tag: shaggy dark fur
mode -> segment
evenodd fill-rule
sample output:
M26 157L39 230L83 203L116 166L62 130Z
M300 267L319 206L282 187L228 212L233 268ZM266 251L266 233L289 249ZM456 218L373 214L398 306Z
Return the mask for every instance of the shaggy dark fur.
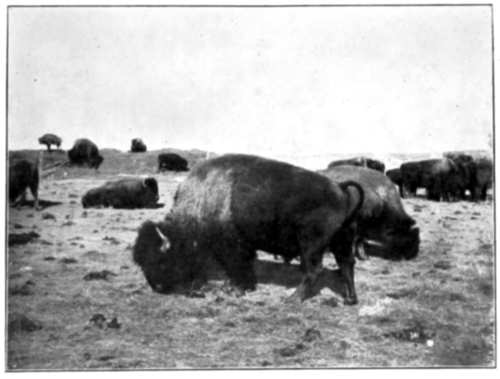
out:
M158 185L155 178L150 177L145 179L137 178L127 178L108 182L101 186L90 190L83 196L82 201L83 208L96 207L126 208L130 209L137 208L153 207L157 202L159 198L158 191Z
M386 171L386 175L392 182L398 186L399 192L401 197L404 197L402 179L401 170L400 168L397 168Z
M177 154L173 153L163 153L158 155L158 170L159 172L167 170L172 171L188 171L188 164L187 160Z
M34 198L34 208L39 209L38 189L39 183L39 158L35 163L24 159L11 163L9 167L9 199L12 204L17 205L24 201L27 188L29 188Z
M131 140L131 152L145 152L147 151L147 147L143 141L141 140L143 139L136 138Z
M169 293L198 279L204 279L206 273L205 264L210 260L219 262L234 285L244 290L255 290L256 280L253 264L258 250L280 255L287 259L300 256L304 279L294 295L303 300L311 295L311 288L316 281L321 268L322 257L337 235L347 248L334 250L346 284L346 304L353 304L357 302L354 284L354 254L351 247L354 236L341 232L349 227L363 201L363 189L356 183L334 184L321 175L289 164L248 155L227 155L200 163L191 172L187 178L178 188L171 213L160 223L146 222L141 226L133 251L134 261L141 267L148 282L155 291Z
M82 166L82 165L86 165L91 168L95 168L97 170L103 161L103 157L99 154L99 150L96 144L91 141L87 139L80 139L76 140L72 149L68 151L68 157L71 164Z
M384 173L385 169L385 164L382 162L374 159L363 157L355 157L355 158L333 161L328 165L328 169L338 166L349 165L355 166L366 167Z
M376 171L360 167L348 166L339 166L320 172L334 182L339 182L350 180L360 183L363 188L365 196L363 206L358 213L357 224L360 241L368 254L389 259L411 259L417 256L419 248L419 230L416 226L414 220L405 211L397 189L391 181L384 175Z

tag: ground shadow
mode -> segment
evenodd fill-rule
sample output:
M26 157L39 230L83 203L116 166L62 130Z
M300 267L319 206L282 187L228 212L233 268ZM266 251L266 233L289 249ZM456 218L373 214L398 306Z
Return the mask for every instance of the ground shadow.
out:
M63 202L54 201L46 200L39 199L39 206L42 210L43 209L63 204ZM18 205L16 206L21 207L29 207L33 208L34 206L34 200L24 200Z

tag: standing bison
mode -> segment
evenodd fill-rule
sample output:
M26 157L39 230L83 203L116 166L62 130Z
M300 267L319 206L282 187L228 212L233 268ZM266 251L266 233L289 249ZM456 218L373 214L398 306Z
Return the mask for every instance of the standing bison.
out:
M465 190L469 191L471 200L486 200L487 190L492 187L493 171L493 163L491 157L487 155L473 155L463 152L454 152L452 153L445 153L444 156L452 160L457 165L460 172L460 178L454 183L456 187L456 191L459 192L462 199L466 199Z
M150 177L145 179L137 178L127 178L108 182L101 186L90 190L82 197L82 204L84 208L97 207L107 207L131 209L138 208L154 207L157 203L159 198L158 191L158 185L155 178Z
M38 211L39 207L38 191L39 183L40 155L35 163L34 162L24 159L19 160L10 164L9 167L9 199L13 206L19 205L24 201L26 194L27 188L29 188L34 198L34 206Z
M457 183L460 179L460 172L458 166L450 159L445 158L441 159L431 159L413 162L406 162L401 165L401 170L402 184L405 191L412 195L416 195L417 188L426 188L427 199L438 201L442 200L447 201L455 199L457 195L456 187Z
M167 170L172 171L188 171L188 164L187 160L177 154L173 153L163 153L158 155L158 170L159 172Z
M140 152L145 152L147 151L147 147L143 141L141 140L143 139L135 138L131 140L131 147L130 151L135 153Z
M417 256L419 248L419 230L414 221L405 211L397 189L387 177L376 171L360 167L348 166L339 166L320 172L334 182L341 182L351 180L359 183L362 187L365 195L363 205L358 213L357 222L357 229L361 253L366 250L367 255L377 256L388 259L411 259Z
M95 168L97 170L103 161L103 157L99 154L99 150L97 146L91 141L85 138L76 140L72 149L68 151L68 157L71 164L82 166L82 165L86 165L91 168Z
M338 166L347 165L366 167L384 173L385 169L385 165L383 162L369 158L363 157L355 157L355 158L333 161L328 165L328 169Z
M321 269L322 256L327 249L334 250L346 287L346 304L355 304L357 300L354 284L354 252L352 248L354 237L348 230L363 202L363 190L357 183L349 182L334 184L324 176L289 164L248 155L226 155L202 163L196 166L177 190L172 210L161 223L146 221L140 228L133 250L133 259L141 268L150 286L157 292L168 293L185 286L195 280L206 280L206 263L214 259L222 266L233 284L242 290L255 290L256 278L253 265L256 258L256 250L261 250L288 258L300 256L303 279L293 296L303 300L311 295L311 287L316 281ZM331 249L334 242L346 248L342 249Z
M41 144L46 145L47 147L48 152L51 152L51 145L56 145L59 149L62 142L62 139L56 135L48 133L49 134L45 134L38 139L40 145Z

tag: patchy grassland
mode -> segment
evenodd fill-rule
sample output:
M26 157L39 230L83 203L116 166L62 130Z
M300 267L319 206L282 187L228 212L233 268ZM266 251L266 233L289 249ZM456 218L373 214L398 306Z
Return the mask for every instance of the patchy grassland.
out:
M28 207L9 210L8 233L36 232L40 237L24 245L15 245L8 249L8 370L66 369L228 368L265 367L386 367L494 366L495 331L493 229L493 203L440 203L417 199L405 200L405 206L421 228L421 253L414 261L392 262L375 258L357 263L356 276L359 305L344 307L338 288L339 281L333 256L325 256L324 286L318 295L301 304L285 302L301 279L297 264L286 266L261 251L257 265L259 284L257 290L238 298L226 288L223 278L215 278L191 297L152 293L138 267L131 261L131 248L139 225L146 219L161 220L172 205L173 192L185 174L157 174L163 208L142 210L83 209L80 204L81 194L117 173L132 174L153 174L157 168L154 153L124 155L109 152L99 173L86 169L64 168L42 182L40 189L41 199L55 202L39 213Z

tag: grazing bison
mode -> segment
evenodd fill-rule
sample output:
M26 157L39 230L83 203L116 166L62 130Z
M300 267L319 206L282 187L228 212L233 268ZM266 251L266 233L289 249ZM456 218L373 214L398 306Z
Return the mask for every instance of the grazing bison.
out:
M47 146L48 152L51 152L51 145L56 145L59 149L62 142L62 139L56 135L48 133L49 134L44 134L43 136L38 139L39 143Z
M40 176L39 172L41 163L41 157L39 156L36 162L34 162L24 159L19 160L10 164L9 167L9 199L13 206L20 205L25 199L27 187L29 188L34 198L34 207L38 210L40 209L38 196L39 176Z
M454 199L456 196L456 184L460 179L460 172L458 166L450 159L445 158L441 159L432 159L413 162L406 162L401 165L401 169L402 183L405 190L412 195L416 195L417 188L425 188L426 190L428 199L438 201L442 200L447 201Z
M188 171L188 164L187 160L177 154L173 153L163 153L158 155L158 171L160 172L165 170L176 171Z
M346 166L340 166L319 172L336 183L351 180L359 183L362 187L365 195L363 205L357 216L357 226L359 250L363 256L363 250L369 255L377 256L388 259L411 259L417 256L419 248L419 230L414 221L405 211L397 189L387 177L376 171L360 167Z
M363 192L361 186L353 182L334 184L325 177L318 174L289 164L248 155L226 155L199 163L179 187L175 195L173 208L163 221L158 223L147 221L141 225L133 250L133 259L141 268L149 284L156 292L169 293L196 280L206 280L206 263L215 260L222 266L233 284L242 290L255 290L256 280L253 264L258 250L280 255L286 259L300 256L303 279L293 296L302 300L312 295L311 290L321 269L322 255L335 242L347 248L334 250L346 287L346 304L355 304L357 300L354 284L354 266L353 235L347 231L363 202Z
M142 140L143 139L135 138L131 140L131 152L145 152L147 151L147 147Z
M402 179L401 170L400 168L397 168L386 171L386 175L392 182L398 186L399 192L401 197L404 197L403 190Z
M97 146L91 141L85 138L76 140L72 149L68 151L68 156L71 164L82 166L82 165L86 165L91 168L95 168L97 170L103 161L103 157L99 154L99 150Z
M101 186L90 190L82 197L82 204L84 208L97 207L107 207L131 209L138 208L152 207L156 205L159 199L157 182L155 178L150 177L145 179L137 178L128 178L107 182Z
M454 152L452 153L445 153L444 156L452 160L457 166L460 172L459 179L454 182L456 189L456 191L460 193L460 199L466 199L465 191L469 190L471 200L486 200L487 190L492 187L493 169L493 163L491 158L487 155L474 155L474 156L464 152Z
M338 166L347 165L366 167L384 173L385 169L385 165L383 162L369 158L363 157L356 157L354 158L341 160L333 161L328 165L328 169Z

